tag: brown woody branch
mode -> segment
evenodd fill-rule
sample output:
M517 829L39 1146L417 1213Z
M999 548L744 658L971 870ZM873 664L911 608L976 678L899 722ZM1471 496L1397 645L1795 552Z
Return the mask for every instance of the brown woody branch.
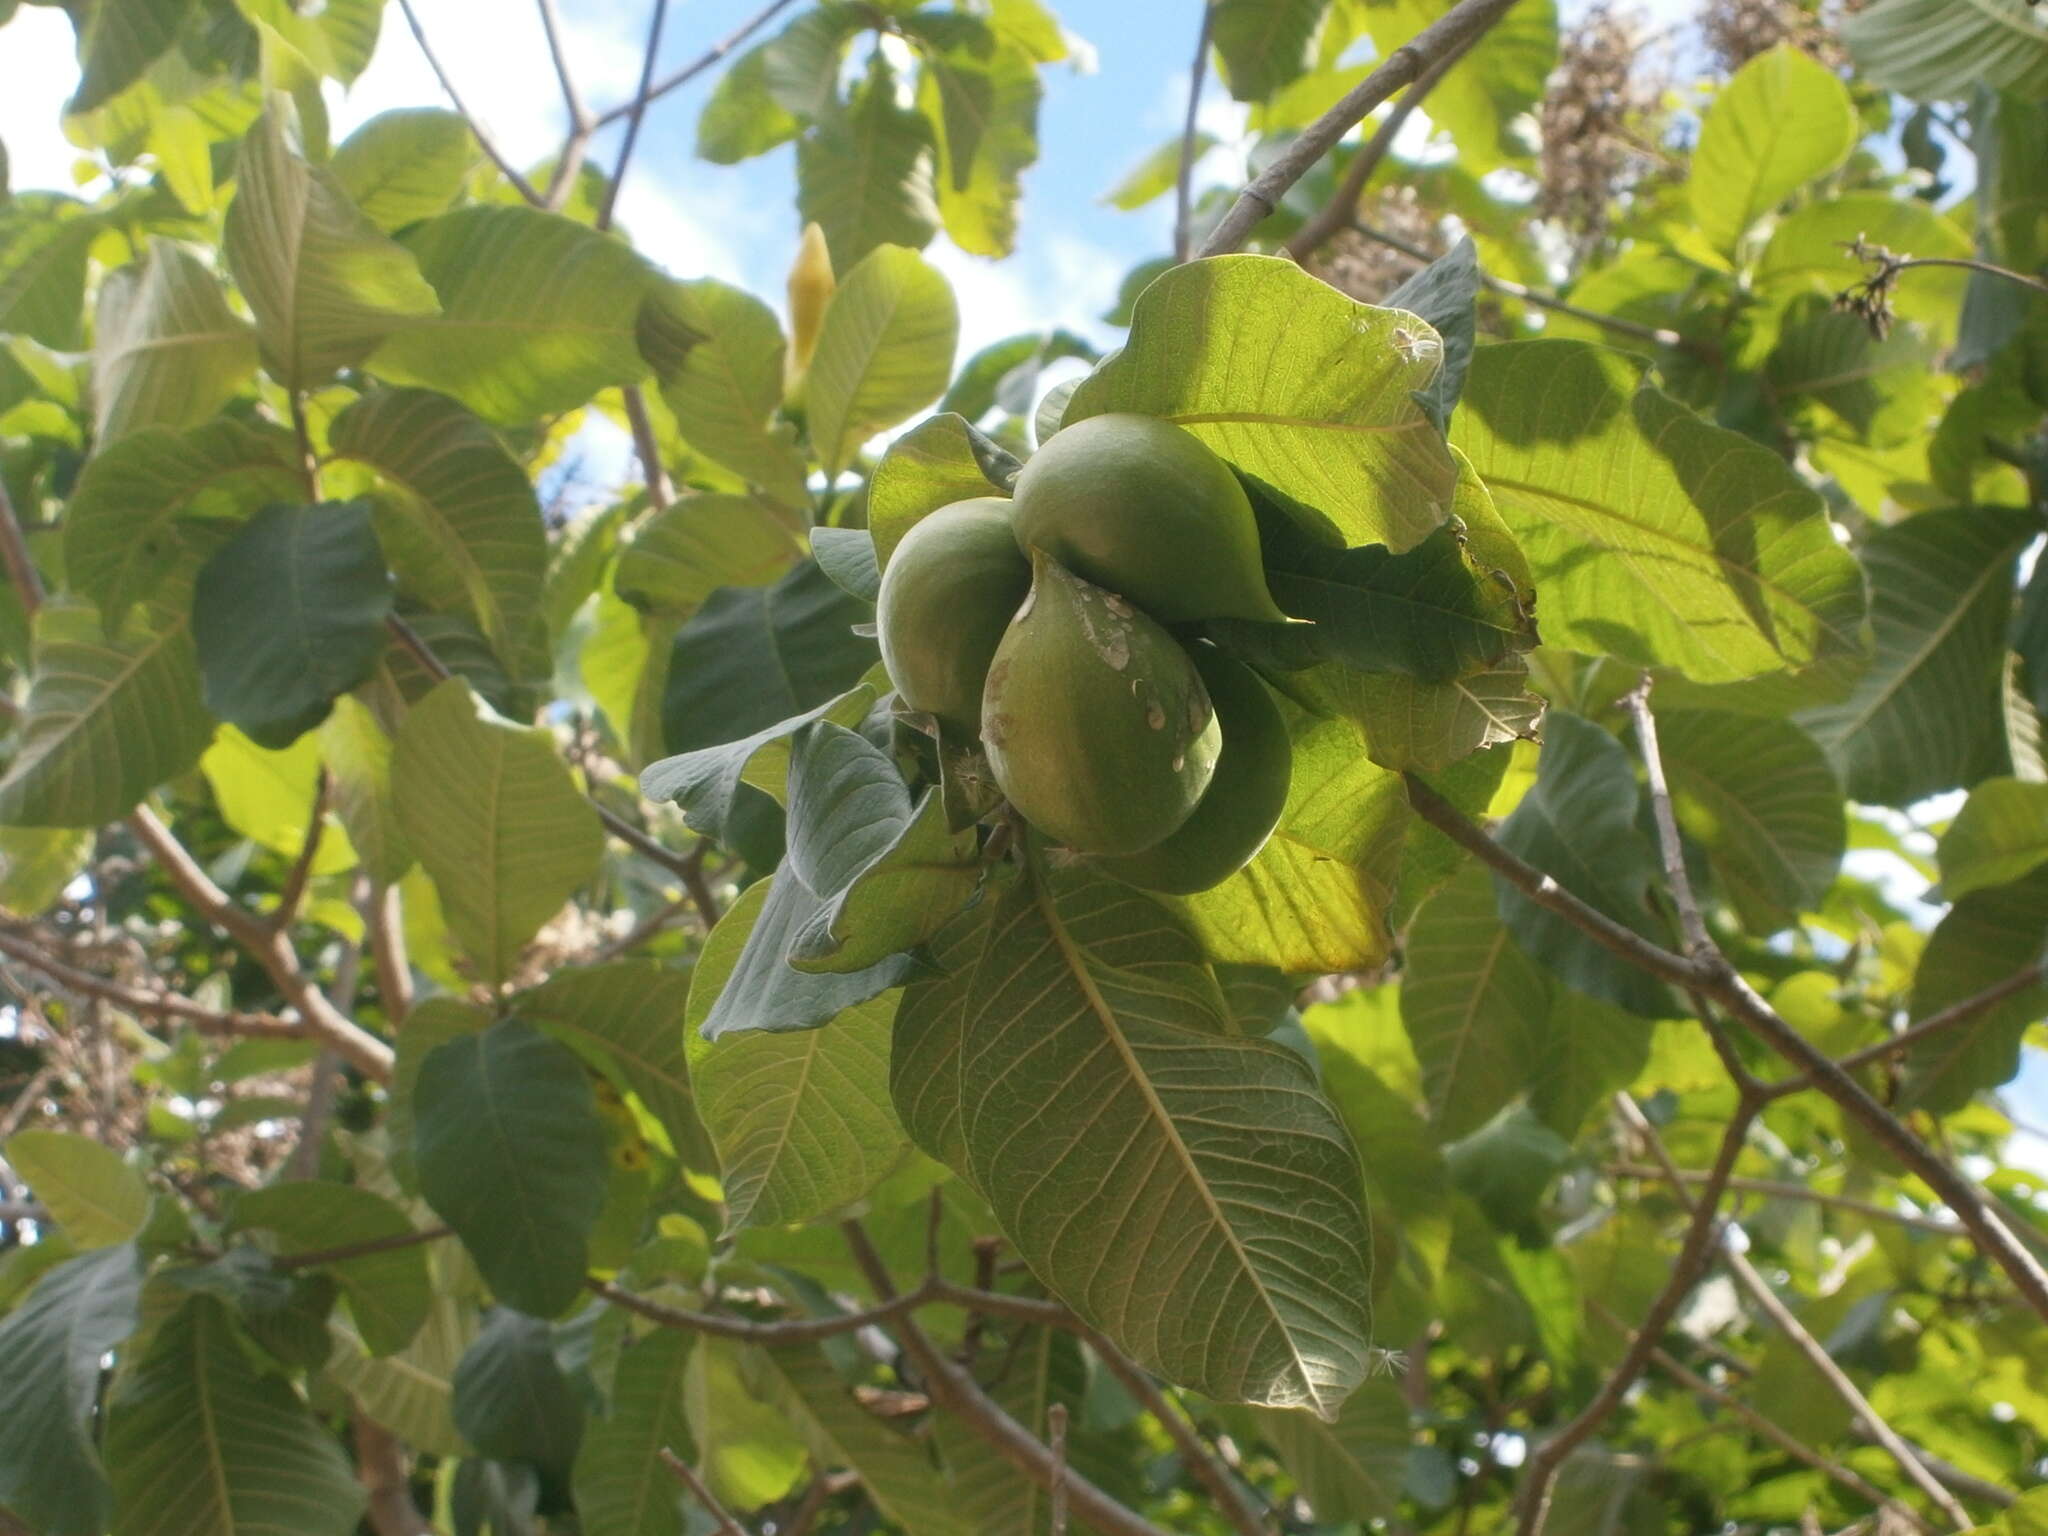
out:
M17 516L4 480L0 480L0 564L19 597L26 616L32 619L44 602L44 592L40 577L29 552L22 526Z
M712 1519L720 1536L748 1536L745 1531L730 1513L723 1508L708 1486L688 1464L671 1449L664 1447L660 1452L660 1459L671 1475L687 1489Z
M335 1264L358 1258L409 1248L440 1240L453 1235L452 1228L436 1226L329 1248L275 1256L272 1267L284 1272Z
M645 112L666 15L667 0L654 0L639 82L627 120L625 133L613 175L607 185L595 221L595 227L600 231L610 230L618 197L637 142ZM541 0L544 11L551 10L553 0ZM569 88L564 74L565 91Z
M510 183L529 204L541 206L545 199L500 150L495 141L463 99L452 78L429 41L411 0L399 0L401 9L418 46L455 110L467 123L480 148Z
M1802 1183L1736 1175L1726 1182L1730 1190L1804 1202L1839 1209L1937 1235L1951 1237L1963 1235L1957 1222L1918 1212L1902 1211L1874 1202L1817 1190ZM1613 1176L1669 1182L1671 1174L1654 1166L1630 1162L1607 1163L1603 1171ZM1688 1185L1698 1185L1706 1177L1704 1170L1678 1169L1676 1178Z
M392 1432L363 1413L359 1406L352 1414L352 1436L356 1453L356 1475L366 1489L369 1521L378 1536L438 1536L431 1523L423 1517L413 1500L403 1445Z
M311 811L300 849L281 887L278 905L266 920L274 931L288 932L299 917L323 840L326 816L332 788L332 778L324 764L318 771Z
M1397 48L1373 71L1295 139L1267 169L1249 183L1198 253L1203 258L1240 250L1255 225L1278 208L1283 195L1353 127L1398 90L1415 82L1443 57L1464 46L1495 24L1515 0L1459 0L1458 4L1407 43Z
M2048 981L2048 961L2035 961L1970 997L1961 1000L1882 1041L1840 1058L1837 1064L1843 1071L1853 1071L1906 1050L1930 1038L1971 1022L1994 1007ZM1771 1085L1770 1092L1773 1097L1798 1091L1810 1085L1803 1075Z
M774 0L704 51L701 55L651 86L644 86L632 99L599 113L596 120L598 127L608 126L687 83L715 65L777 15L793 4L796 0Z
M48 954L14 934L0 933L0 953L46 976L68 990L111 1003L135 1014L178 1020L211 1035L292 1039L305 1038L310 1032L303 1024L271 1014L214 1010L175 993L134 988L91 974Z

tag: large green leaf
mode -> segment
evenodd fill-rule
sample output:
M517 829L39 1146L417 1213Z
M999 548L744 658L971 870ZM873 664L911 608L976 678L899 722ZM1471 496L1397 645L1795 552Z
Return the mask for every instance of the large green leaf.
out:
M883 246L922 249L940 229L933 182L932 130L920 112L897 105L894 78L877 52L876 64L849 104L830 103L797 146L797 209L802 219L822 227L835 269L843 273Z
M1715 711L1674 710L1661 715L1658 734L1679 824L1684 833L1705 850L1716 878L1751 928L1760 934L1788 924L1799 912L1814 909L1833 883L1847 842L1841 788L1819 745L1796 727L1780 719Z
M2002 750L1997 699L2013 590L2015 555L2039 529L2031 513L1989 508L1925 513L1877 531L1861 547L1862 562L1870 580L1876 657L1845 701L1801 714L1798 721L1829 753L1850 796L1870 803L1906 805L1938 791L1969 784L1997 767Z
M185 616L152 609L133 612L110 639L94 609L74 602L52 602L36 614L30 691L13 759L0 783L0 824L89 827L123 816L156 786L192 767L215 729L201 701L196 655Z
M873 250L846 272L825 313L807 382L813 448L828 472L835 475L852 460L868 437L900 422L941 396L950 377L959 325L957 305L947 280L912 250L890 244Z
M319 729L319 756L330 773L335 812L372 879L389 885L400 879L415 861L401 829L391 788L392 740L368 705L352 695L336 699L333 711Z
M1458 473L1439 433L1412 395L1428 386L1441 365L1441 341L1425 324L1402 312L1359 304L1288 261L1266 256L1229 256L1182 264L1148 286L1135 305L1129 343L1079 385L1065 411L1067 424L1109 412L1136 412L1181 424L1238 469L1286 496L1311 532L1336 545L1386 544L1397 551L1413 547L1445 521Z
M269 502L300 500L305 489L290 433L222 418L182 433L164 429L143 429L96 453L80 475L63 521L65 567L71 588L100 605L108 626L119 628L133 604L151 597L194 553L218 547L224 528Z
M89 250L105 226L85 203L53 192L22 192L0 205L0 333L22 334L59 351L79 350L82 345L86 267Z
M691 989L691 976L648 961L622 961L558 970L546 983L517 996L517 1014L570 1046L624 1090L635 1094L667 1133L672 1150L685 1156L699 1144L702 1133L694 1106L681 1024Z
M296 118L288 98L274 95L265 113L242 141L236 194L226 218L221 247L229 267L256 318L259 349L266 369L287 388L301 389L321 385L339 369L361 364L390 332L437 313L439 303L411 253L387 239L357 211L328 168L309 163L298 150Z
M1284 1046L1230 1035L1224 996L1193 941L1154 902L1095 877L1032 870L966 920L967 940L948 947L949 975L913 986L897 1015L895 1086L899 1112L926 1150L957 1163L989 1201L1010 1240L1040 1278L1147 1367L1217 1399L1311 1408L1330 1415L1367 1371L1369 1266L1357 1154L1304 1059Z
M729 1229L810 1221L849 1206L880 1182L907 1150L908 1141L890 1100L888 1078L891 1029L900 994L890 991L841 1013L822 1028L790 1032L749 1031L707 1041L700 1032L701 1022L729 977L737 955L722 926L698 959L688 1022L692 1072L700 1113L718 1151Z
M690 446L759 487L787 507L803 507L808 501L803 460L795 448L794 428L773 420L782 403L786 346L779 323L770 307L742 289L708 278L687 282L661 281L649 290L639 321L639 344L676 419L677 430Z
M394 333L371 361L371 370L393 383L422 385L454 396L489 421L510 425L577 408L607 386L635 383L647 370L636 343L636 321L651 280L650 268L630 247L569 218L523 207L475 206L440 215L408 229L402 241L441 300L439 317Z
M1324 1422L1308 1415L1261 1409L1257 1414L1259 1430L1301 1489L1318 1522L1333 1524L1350 1521L1369 1522L1391 1519L1399 1510L1413 1442L1408 1407L1395 1383L1374 1381L1353 1392L1334 1422Z
M595 873L604 846L600 823L544 729L520 727L487 712L461 679L450 679L409 710L396 737L392 775L393 791L404 836L438 888L451 933L480 974L495 982L509 976L526 941Z
M1867 322L1814 296L1801 296L1784 316L1779 336L1765 369L1771 387L1787 405L1802 396L1821 405L1860 442L1874 446L1896 445L1924 433L1928 419L1939 414L1944 395L1932 370L1929 343L1915 331L1901 328L1880 339L1872 336Z
M395 1205L367 1188L313 1180L298 1180L248 1192L236 1198L226 1230L232 1232L260 1229L275 1233L284 1254L315 1252L402 1238L416 1230L412 1221ZM323 1265L346 1292L357 1331L371 1354L384 1357L408 1345L426 1322L433 1300L426 1249L418 1245L368 1253Z
M682 1392L693 1338L685 1332L659 1329L625 1350L616 1370L609 1414L588 1425L574 1469L574 1490L578 1517L586 1536L682 1536L681 1489L661 1458L665 1450L693 1460Z
M349 84L364 70L375 50L384 6L381 0L328 0L317 8L298 5L292 0L233 0L237 9L276 48L280 48L300 69Z
M1941 840L1938 849L1943 894L1954 902L1976 891L2003 885L2025 876L2048 859L2048 783L2026 782L2016 778L1993 778L1977 785Z
M216 717L235 724L263 746L282 748L325 718L336 697L366 680L385 644L385 621L392 608L392 586L367 503L358 501L310 506L271 506L260 513L202 567L195 586L192 626L207 707Z
M350 1536L362 1514L365 1497L338 1442L283 1377L262 1372L241 1340L223 1303L200 1295L187 1302L159 1329L149 1353L122 1382L107 1417L106 1454L115 1494L113 1536L240 1536L265 1529L314 1536Z
M137 1325L144 1268L134 1247L125 1243L70 1259L44 1274L24 1301L0 1320L0 1504L32 1523L41 1536L101 1536L107 1526L111 1500L92 1434L103 1357L127 1339Z
M1819 657L1856 653L1863 610L1862 573L1834 537L1820 500L1775 453L1730 431L1707 424L1653 388L1636 389L1635 368L1622 356L1581 342L1537 340L1482 347L1474 357L1454 434L1527 554L1540 596L1541 620L1547 642L1640 665L1671 667L1700 682L1727 682L1806 665Z
M567 1472L577 1453L586 1418L582 1399L556 1359L551 1328L544 1320L501 1306L492 1310L453 1374L453 1413L466 1443L493 1459L527 1461L556 1473Z
M172 46L192 6L192 0L102 0L73 12L81 79L65 109L68 114L85 113L109 100L140 78L149 65Z
M809 1451L785 1417L746 1380L743 1369L750 1347L710 1337L698 1339L686 1366L685 1399L689 1429L699 1454L699 1465L714 1493L731 1508L754 1509L788 1494L803 1475Z
M467 1452L453 1420L453 1373L479 1328L475 1302L451 1293L444 1279L437 1287L423 1327L403 1349L387 1357L371 1357L356 1332L339 1318L329 1324L337 1342L324 1371L328 1378L350 1394L375 1421L394 1431L416 1450L450 1458ZM430 1255L430 1268L444 1271L458 1262L466 1268L467 1261L452 1253L444 1261Z
M334 419L330 435L335 454L371 466L381 479L377 532L406 594L429 607L471 615L509 671L520 678L545 675L549 661L541 600L547 561L546 536L534 490L520 466L488 427L452 401L428 390L378 390L361 397Z
M721 587L767 587L785 574L801 553L788 517L755 497L726 494L701 494L682 497L638 525L620 552L612 583L617 594L637 607L659 614L686 617L696 612Z
M478 1034L459 1035L434 1048L421 1064L414 1092L414 1153L422 1193L438 1214L453 1227L499 1301L538 1318L565 1312L583 1291L587 1239L604 1201L608 1169L605 1136L587 1074L573 1052L523 1023L505 1020Z
M188 247L155 236L141 262L111 272L99 289L93 350L93 388L96 441L103 447L139 427L191 427L207 420L254 374L257 357L255 336L248 324L230 311L217 279Z
M1701 234L1718 249L1732 253L1747 230L1794 191L1841 164L1861 132L1848 88L1835 73L1789 43L1783 43L1747 61L1716 97L1705 118L1688 180L1694 219Z
M150 1191L141 1174L126 1164L115 1148L77 1133L41 1129L19 1132L4 1144L7 1161L49 1212L75 1249L84 1250L128 1242L142 1229L149 1212Z
M1914 1017L1924 1019L2011 977L2024 966L2040 964L2044 958L2044 934L2048 934L2048 871L2037 869L2020 881L1973 893L1958 900L1931 935L1914 976L1912 999ZM2023 1033L2048 1011L2048 986L2036 985L1982 1012L1966 1023L1934 1035L1907 1051L1903 1095L1907 1105L1940 1114L1962 1109L1975 1092L2009 1082L2019 1070Z
M1271 679L1277 686L1313 709L1341 715L1359 728L1372 761L1390 769L1435 772L1484 748L1534 736L1545 702L1529 690L1527 663L1516 655L1487 670L1444 683L1431 683L1399 673L1370 674L1334 664Z
M1304 73L1310 64L1311 46L1330 0L1214 0L1209 31L1221 65L1221 74L1232 96L1240 101L1259 102Z
M884 567L898 542L921 518L954 501L1007 493L1019 469L1018 461L959 414L949 412L930 417L892 442L870 478L868 501L869 523L878 564Z
M2021 0L1883 0L1844 22L1843 34L1857 65L1873 84L1924 100L1964 100L1985 85L2034 101L2048 96L2048 24Z
M385 111L363 123L336 149L329 168L362 214L380 230L391 232L441 213L455 200L480 156L473 134L460 114L433 107Z
M1015 247L1020 174L1038 158L1037 117L1042 92L1035 63L1021 46L973 41L935 50L926 60L919 81L919 107L934 133L937 156L937 200L947 233L963 250L989 257L1007 257Z

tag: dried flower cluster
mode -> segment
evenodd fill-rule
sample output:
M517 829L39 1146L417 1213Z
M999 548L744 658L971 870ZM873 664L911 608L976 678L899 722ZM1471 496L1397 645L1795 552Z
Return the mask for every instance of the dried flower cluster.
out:
M1845 69L1849 61L1834 29L1841 17L1862 8L1857 0L1715 0L1704 0L1698 19L1702 40L1720 70L1732 74L1749 60L1781 44L1789 44L1831 69Z
M1601 3L1592 8L1562 39L1559 62L1540 110L1542 151L1537 211L1561 224L1576 255L1583 258L1605 239L1615 206L1661 172L1662 103L1671 81L1665 50L1655 48L1644 17Z

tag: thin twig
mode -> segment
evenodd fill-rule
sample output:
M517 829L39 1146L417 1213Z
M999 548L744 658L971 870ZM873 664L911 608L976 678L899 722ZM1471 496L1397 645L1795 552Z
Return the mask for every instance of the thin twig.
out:
M0 953L45 975L67 989L108 1002L137 1014L178 1020L210 1035L288 1039L304 1039L310 1032L304 1024L270 1014L214 1010L175 993L138 990L86 972L45 953L12 934L0 933Z
M867 1310L824 1317L758 1321L675 1308L644 1298L610 1283L593 1279L587 1282L588 1289L609 1302L661 1326L764 1345L786 1345L817 1342L897 1319L935 1299L927 1288L892 1297L879 1306Z
M1717 1217L1721 1194L1746 1141L1748 1128L1761 1106L1747 1098L1737 1108L1724 1133L1713 1167L1692 1212L1682 1244L1665 1285L1652 1303L1621 1361L1607 1376L1585 1409L1538 1447L1530 1457L1518 1501L1518 1536L1535 1536L1543 1530L1557 1473L1572 1452L1604 1423L1648 1364L1650 1354L1711 1261L1717 1242Z
M28 550L23 528L17 516L4 480L0 478L0 558L26 617L33 619L45 600L44 587Z
M582 129L592 125L593 120L581 97L567 60L559 18L554 0L536 0L552 64L556 75L571 128Z
M1458 4L1407 43L1393 50L1379 66L1289 144L1266 169L1243 189L1232 207L1201 247L1203 257L1238 251L1255 226L1279 207L1283 195L1354 126L1401 88L1414 82L1440 58L1496 23L1515 0L1459 0Z
M395 884L375 888L364 912L366 935L375 969L377 989L387 1026L394 1031L401 1028L413 1002L413 984L404 935L401 892Z
M640 463L650 506L656 513L667 508L674 500L673 485L661 457L658 443L643 393L637 384L622 387L621 395L637 457Z
M273 1267L284 1272L323 1266L435 1242L453 1235L452 1228L436 1226L324 1249L277 1256L273 1261Z
M286 932L297 922L309 887L312 872L322 845L326 818L332 787L332 776L324 765L318 770L310 814L300 849L281 887L278 905L266 920L275 931Z
M1706 349L1692 339L1665 328L1653 327L1585 308L1538 289L1508 279L1481 272L1480 283L1488 289L1514 299L1572 317L1619 334L1657 344L1705 354ZM1403 238L1353 219L1349 226L1353 231L1425 266L1436 259L1429 251Z
M643 56L642 70L629 114L622 144L613 174L605 189L594 226L601 232L610 229L619 194L637 142L649 97L649 92L666 14L667 0L653 0L649 30ZM551 4L551 0L540 0L544 7Z
M706 1484L688 1464L671 1449L665 1447L660 1450L660 1459L669 1472L689 1490L713 1521L720 1536L748 1536L745 1531L728 1511L724 1509Z
M1047 1408L1048 1446L1051 1462L1051 1480L1048 1520L1049 1536L1066 1536L1068 1528L1068 1465L1067 1452L1068 1410L1063 1402L1054 1402Z
M1668 781L1663 767L1654 718L1648 703L1653 678L1646 670L1637 686L1624 696L1623 703L1632 720L1644 766L1667 884L1678 912L1684 952L1695 960L1716 950L1687 870Z
M1282 253L1301 263L1356 218L1360 199L1373 173L1390 152L1394 142L1412 114L1483 34L1476 33L1445 55L1407 89L1368 142L1363 145L1347 167L1345 177L1331 200L1282 247Z
M1689 1369L1660 1346L1651 1347L1650 1360L1687 1389L1719 1405L1785 1453L1829 1477L1840 1486L1877 1507L1888 1508L1923 1532L1933 1529L1923 1517L1909 1507L1890 1498L1856 1472L1804 1442L1744 1402ZM1597 1299L1588 1297L1588 1309L1599 1319L1632 1343L1637 1336Z
M1795 1200L1844 1210L1948 1238L1962 1235L1962 1228L1954 1221L1920 1213L1901 1211L1873 1202L1821 1191L1796 1182L1737 1176L1727 1180L1728 1189L1775 1198ZM1641 1163L1619 1162L1604 1165L1603 1171L1615 1177L1668 1181L1668 1175L1658 1168ZM1706 1178L1703 1170L1680 1169L1677 1176L1686 1184L1698 1184Z
M1837 1064L1843 1071L1852 1071L1907 1050L1931 1037L1971 1022L1995 1006L2048 981L2048 961L2035 961L1998 982L1877 1043L1840 1058ZM1800 1077L1771 1085L1769 1091L1773 1097L1797 1091L1809 1085L1806 1078Z
M479 146L525 201L538 207L544 200L541 195L498 148L495 141L463 100L451 77L428 40L411 0L399 0L401 9L418 46L455 110L466 122Z
M555 0L536 0L549 51L569 122L568 133L555 164L540 205L549 212L559 212L573 191L597 124L582 99L566 57Z
M1176 261L1186 261L1191 248L1192 180L1200 102L1206 78L1214 11L1214 0L1204 0L1191 74L1177 173L1173 252Z
M701 55L651 87L640 91L633 99L601 112L596 119L598 127L607 126L678 88L713 66L778 14L794 4L796 0L774 0L761 10L708 48Z

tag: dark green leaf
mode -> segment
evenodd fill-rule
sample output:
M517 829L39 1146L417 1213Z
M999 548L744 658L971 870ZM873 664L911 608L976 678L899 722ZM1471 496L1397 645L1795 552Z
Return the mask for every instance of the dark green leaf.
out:
M1367 1382L1349 1397L1335 1421L1325 1422L1305 1413L1257 1410L1259 1429L1298 1485L1320 1523L1391 1519L1398 1511L1413 1438L1407 1405L1393 1382Z
M244 1193L235 1200L226 1229L229 1233L258 1229L276 1233L283 1255L304 1254L400 1238L415 1231L413 1222L397 1206L366 1188L313 1180L298 1180ZM323 1265L344 1288L358 1332L372 1355L388 1355L407 1346L425 1323L433 1300L425 1245L415 1245L343 1259Z
M1922 100L1960 100L1985 84L2031 100L2048 96L2048 26L2021 0L1987 0L1959 8L1931 0L1883 0L1845 22L1843 33L1858 66L1876 84Z
M453 1377L453 1413L464 1439L481 1454L508 1461L526 1461L559 1473L573 1465L584 1430L584 1404L556 1361L552 1330L543 1320L500 1305L487 1315L482 1329L463 1357Z
M434 1048L422 1063L414 1093L415 1157L422 1194L462 1240L499 1302L537 1317L557 1316L575 1302L586 1278L586 1241L604 1201L608 1168L605 1137L587 1075L574 1053L523 1023L506 1020L478 1034L459 1035Z
M2048 871L2037 869L2020 881L1973 893L1958 900L1934 930L1915 973L1912 993L1913 1017L1924 1020L2044 960L2044 935L2048 935ZM1930 1037L1906 1053L1903 1097L1908 1105L1941 1114L1963 1108L1973 1093L2009 1082L2018 1070L2023 1032L2048 1009L2048 986L2036 985L1981 1012L1968 1022Z
M873 603L879 595L880 577L873 538L868 530L824 527L813 530L811 537L812 554L826 575L844 592L862 602Z
M1442 367L1418 401L1440 432L1445 432L1462 390L1476 340L1476 300L1482 281L1473 240L1467 235L1448 253L1410 276L1384 298L1383 307L1415 313L1436 331L1444 349Z
M575 1499L583 1530L591 1536L682 1536L681 1489L661 1458L664 1450L694 1460L685 1412L683 1386L693 1338L686 1332L658 1329L623 1353L614 1382L610 1414L587 1425L574 1469Z
M1214 0L1209 31L1220 61L1223 78L1233 97L1240 101L1259 102L1302 74L1309 67L1311 46L1330 0Z
M643 960L561 969L539 987L517 995L516 1014L567 1044L624 1090L635 1094L668 1135L672 1151L685 1157L701 1143L702 1133L693 1104L683 1031L678 1027L690 994L691 976Z

